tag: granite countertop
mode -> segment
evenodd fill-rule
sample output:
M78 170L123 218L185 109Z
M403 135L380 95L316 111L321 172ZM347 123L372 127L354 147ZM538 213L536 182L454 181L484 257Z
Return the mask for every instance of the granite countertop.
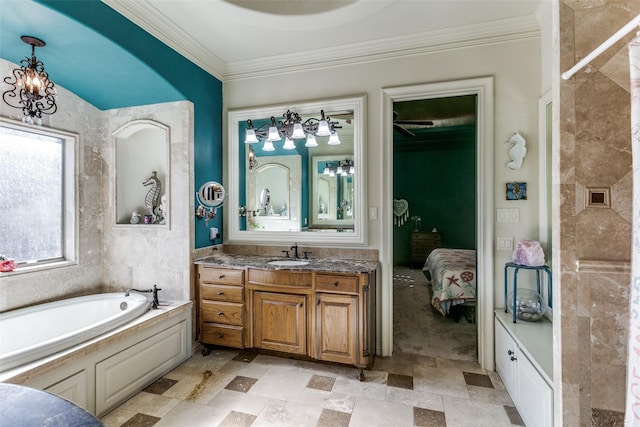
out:
M263 269L281 270L302 271L322 271L346 273L370 273L375 271L379 261L373 260L325 258L302 260L310 263L298 266L280 266L267 263L276 260L280 261L293 260L290 258L280 257L222 253L217 254L199 259L195 261L196 264L231 267L249 267Z

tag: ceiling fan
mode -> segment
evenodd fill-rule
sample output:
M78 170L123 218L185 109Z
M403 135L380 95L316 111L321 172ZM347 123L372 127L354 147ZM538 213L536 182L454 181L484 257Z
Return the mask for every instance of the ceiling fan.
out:
M435 122L428 120L398 120L398 113L395 111L393 111L393 128L401 134L406 137L412 137L416 135L410 131L402 126L400 125L427 126L433 126Z

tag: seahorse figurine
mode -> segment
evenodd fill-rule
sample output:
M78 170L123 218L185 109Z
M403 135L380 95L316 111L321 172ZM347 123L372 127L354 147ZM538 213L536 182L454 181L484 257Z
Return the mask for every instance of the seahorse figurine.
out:
M522 165L525 156L527 152L526 143L525 139L516 131L505 144L514 144L512 148L509 150L509 154L511 161L507 163L507 167L512 170L519 170Z
M144 186L152 186L148 192L145 197L145 206L149 211L151 215L155 217L159 198L161 190L161 183L157 176L157 172L153 171L151 176L146 180L143 183Z

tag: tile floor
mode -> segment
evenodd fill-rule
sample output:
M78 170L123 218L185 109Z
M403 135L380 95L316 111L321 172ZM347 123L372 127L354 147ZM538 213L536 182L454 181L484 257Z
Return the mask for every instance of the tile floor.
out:
M299 360L228 349L214 349L206 357L198 353L101 419L107 427L285 426L364 426L446 426L451 427L474 426L506 427L523 424L497 373L482 371L477 363L429 356L399 353L389 358L376 358L373 369L365 371L365 381L356 380L357 369L346 366Z

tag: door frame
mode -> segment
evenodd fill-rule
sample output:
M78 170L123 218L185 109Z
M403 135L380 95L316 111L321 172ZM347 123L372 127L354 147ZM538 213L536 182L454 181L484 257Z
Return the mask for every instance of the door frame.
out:
M382 100L381 129L383 141L380 169L383 175L382 184L382 238L380 259L381 265L381 346L382 356L390 356L393 351L393 227L392 223L393 175L393 102L407 101L467 95L477 95L476 185L477 271L477 304L476 309L477 321L478 357L481 368L494 371L494 334L493 325L494 303L494 259L493 246L494 224L493 218L494 200L494 80L492 76L461 80L440 82L398 87L382 88Z

